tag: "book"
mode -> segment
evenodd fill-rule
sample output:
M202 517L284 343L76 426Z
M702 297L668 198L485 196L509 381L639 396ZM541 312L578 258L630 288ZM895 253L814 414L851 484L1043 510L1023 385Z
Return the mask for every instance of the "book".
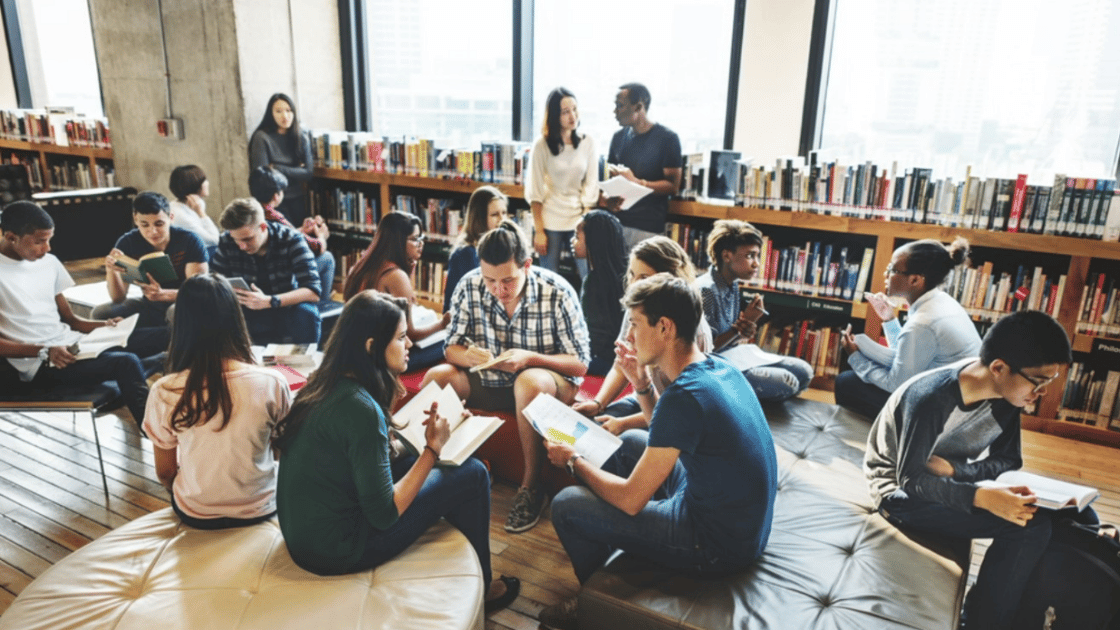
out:
M540 393L522 410L525 416L536 431L543 437L551 441L568 443L591 464L600 468L621 445L622 440L591 420L578 413L549 394Z
M458 466L468 459L480 445L501 426L503 421L498 417L468 415L452 387L448 384L441 389L435 382L431 382L393 415L394 422L402 428L393 430L399 438L416 456L424 450L426 443L424 422L433 403L437 404L437 413L448 420L451 435L442 450L438 464Z
M81 338L76 349L71 346L71 352L75 355L77 360L96 358L104 351L110 348L126 346L129 337L135 328L139 318L139 314L135 314L120 321L114 326L103 326L95 329Z
M599 183L600 189L609 197L622 197L623 201L620 210L627 210L635 204L636 202L652 192L652 189L627 179L621 176L616 176L608 180Z
M162 252L152 252L137 259L124 255L118 257L115 264L123 269L122 278L127 282L143 284L149 283L148 274L154 278L157 283L166 284L176 281L178 277L173 267L169 256Z
M1101 495L1097 489L1050 478L1020 470L1013 470L1002 473L994 480L980 481L977 485L983 487L1002 488L1018 486L1028 486L1037 498L1037 506L1055 510L1074 507L1081 511Z
M282 374L285 378L289 386L290 391L295 392L302 388L307 382L307 377L303 374L295 369L287 365L277 363L271 366Z
M713 199L724 199L733 200L735 195L736 182L738 178L738 165L736 161L741 157L741 153L736 151L712 150L710 154L710 160L708 174L708 180L707 197Z

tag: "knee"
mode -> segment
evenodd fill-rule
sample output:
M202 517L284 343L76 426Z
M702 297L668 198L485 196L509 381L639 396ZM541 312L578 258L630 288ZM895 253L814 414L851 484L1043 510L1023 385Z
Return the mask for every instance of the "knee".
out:
M647 430L641 429L629 429L619 436L622 441L622 450L629 453L635 452L639 453L644 452L648 444L649 434Z
M435 382L438 386L442 387L450 383L459 371L457 367L448 363L444 363L432 367L426 373L422 381L422 387L431 382Z
M570 516L582 511L581 507L590 497L594 497L590 490L583 486L568 486L555 495L550 508L552 521L557 530L562 529Z
M526 402L540 393L552 393L555 388L555 382L550 372L546 370L537 368L530 368L519 373L515 379L514 384L514 395L520 399L525 398Z
M490 489L490 481L489 472L484 464L476 458L472 457L466 460L459 468L459 473L467 479L472 487L477 487L489 495Z
M843 406L847 406L845 403L853 399L853 390L859 387L863 384L857 375L851 370L841 372L835 379L834 388L834 393L837 404Z

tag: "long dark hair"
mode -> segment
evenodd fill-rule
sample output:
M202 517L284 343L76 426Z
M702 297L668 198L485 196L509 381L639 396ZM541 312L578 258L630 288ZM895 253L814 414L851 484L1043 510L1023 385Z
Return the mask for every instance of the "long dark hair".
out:
M603 210L595 210L582 217L582 223L587 255L590 268L588 278L594 276L595 280L584 285L589 292L588 297L601 304L618 305L624 292L624 280L627 264L625 243L621 224L614 214ZM621 308L619 319L621 323Z
M508 203L508 197L494 186L484 185L474 190L468 201L465 215L464 228L457 239L455 247L475 246L481 237L488 229L489 204L495 199L502 199Z
M563 87L557 87L550 92L546 104L546 116L542 132L550 151L554 155L558 155L562 149L563 143L562 131L560 124L561 103L563 98L571 97L575 99L574 93ZM572 137L572 148L578 148L581 136L573 130Z
M369 393L391 421L390 412L394 403L404 390L397 373L390 370L385 357L387 347L394 337L407 307L404 300L369 290L358 293L347 302L326 343L321 364L298 393L288 414L277 424L274 444L282 451L299 430L310 411L323 403L343 378L349 378L355 381ZM372 338L373 342L368 354L365 343Z
M412 214L401 212L391 212L382 218L378 224L373 240L348 275L344 283L343 292L344 299L349 299L361 291L375 286L377 279L375 275L386 261L392 262L407 274L410 273L412 264L407 255L407 240L412 235L414 228L420 229L423 235L422 227L418 218Z
M184 281L178 291L167 363L169 372L188 372L181 394L171 413L172 429L181 430L203 424L221 412L223 421L219 430L225 428L231 415L233 403L224 375L225 362L231 360L253 363L250 339L242 311L232 287L222 275L206 273L194 276Z

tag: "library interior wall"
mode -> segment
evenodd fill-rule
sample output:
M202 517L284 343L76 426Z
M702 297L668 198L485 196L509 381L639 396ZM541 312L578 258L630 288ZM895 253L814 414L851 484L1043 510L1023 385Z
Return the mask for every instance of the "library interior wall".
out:
M340 64L330 58L340 57L336 0L311 0L290 3L265 0L177 0L163 3L173 115L184 122L185 140L164 140L156 134L156 121L166 116L167 91L157 3L146 0L90 0L90 7L106 112L113 134L114 163L118 182L142 190L153 190L166 194L170 171L180 164L199 164L206 172L212 189L207 212L216 219L229 200L247 195L248 136L259 121L270 94L281 90L295 98L303 127L342 127L342 93ZM304 109L302 101L316 104Z

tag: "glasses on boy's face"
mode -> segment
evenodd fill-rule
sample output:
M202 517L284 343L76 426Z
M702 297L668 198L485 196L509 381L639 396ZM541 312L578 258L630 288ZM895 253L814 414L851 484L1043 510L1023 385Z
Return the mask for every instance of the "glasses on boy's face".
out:
M915 275L902 269L896 268L893 263L889 263L886 268L886 275L888 276L896 274L903 275Z
M1037 377L1033 377L1024 373L1019 369L1014 369L1014 373L1020 376L1029 382L1034 386L1032 393L1036 394L1040 393L1050 384L1057 379L1060 373L1057 373L1052 376L1047 378Z

